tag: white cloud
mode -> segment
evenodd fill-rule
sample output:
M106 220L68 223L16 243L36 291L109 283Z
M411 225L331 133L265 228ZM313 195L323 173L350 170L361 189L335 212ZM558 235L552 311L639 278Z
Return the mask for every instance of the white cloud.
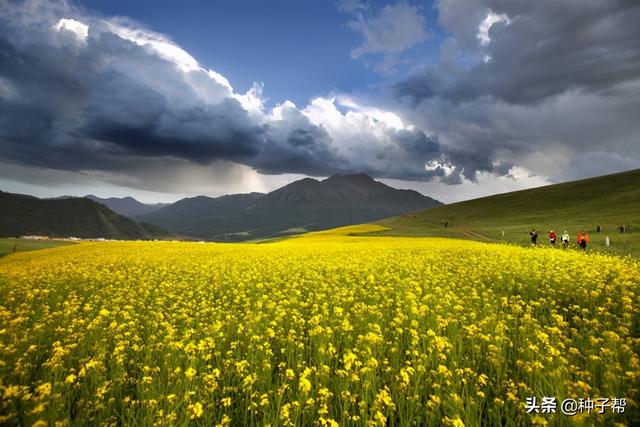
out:
M164 35L147 29L134 22L124 18L112 18L100 21L106 30L124 39L146 48L153 54L175 65L182 74L183 79L193 90L200 100L208 104L217 104L226 98L235 97L233 88L226 77L214 70L206 68L185 50ZM166 91L169 85L160 79L154 79L153 75L147 76L138 76L138 78L147 80L152 87L159 87ZM183 104L187 94L177 92L171 99ZM239 95L243 100L251 95L249 93L245 95Z
M382 123L387 126L398 129L406 129L413 130L412 126L406 126L400 116L399 116L393 112L369 106L365 106L357 102L350 97L342 96L338 96L336 99L337 104L350 109L351 110L365 115L374 121Z
M437 160L433 160L428 162L425 166L425 170L431 171L435 171L441 169L444 171L446 177L452 174L455 170L451 165L442 162Z
M215 81L221 85L232 91L233 89L229 82L223 75L216 72L212 70L207 70L207 75Z
M264 105L263 90L264 84L255 82L254 83L251 88L244 94L234 94L233 96L252 117L261 121L264 121Z
M477 37L480 41L482 45L488 45L491 41L490 37L489 32L491 28L494 24L503 22L507 24L511 22L506 14L496 14L492 11L489 11L486 17L481 23L478 28Z
M174 43L164 35L145 29L133 27L129 21L121 19L112 19L106 22L108 29L113 33L124 39L131 41L141 46L149 47L154 52L162 58L172 62L184 72L198 70L202 69L196 60L191 55Z
M435 141L393 112L362 104L346 96L338 96L329 98L317 97L301 111L314 125L324 128L331 138L331 145L340 157L348 159L351 171L375 171L388 176L421 176L421 180L430 175L425 168L426 162L434 157L442 158L438 145Z
M291 100L287 100L281 104L277 104L271 111L269 118L270 121L280 121L284 120L286 115L288 111L293 111L293 110L297 111L297 107Z
M89 26L81 22L74 19L68 18L61 18L54 26L54 28L59 31L62 30L66 30L72 32L77 38L79 40L85 42L88 36Z
M324 128L328 131L338 148L350 150L359 140L368 139L384 145L389 138L387 130L414 130L411 126L405 125L400 117L393 112L359 104L351 98L339 96L328 98L318 97L312 100L311 104L305 107L302 111L304 115L308 117L311 123ZM344 114L338 107L340 106L346 108Z

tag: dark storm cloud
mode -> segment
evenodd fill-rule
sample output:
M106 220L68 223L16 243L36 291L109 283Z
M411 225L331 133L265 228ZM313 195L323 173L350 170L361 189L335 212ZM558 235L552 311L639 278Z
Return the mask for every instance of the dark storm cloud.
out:
M430 170L425 170L425 164L434 161L448 163L450 158L446 149L441 145L436 137L428 136L421 130L391 129L386 131L392 146L399 148L400 153L384 149L377 152L377 158L385 163L383 170L377 172L380 178L394 178L400 174L405 179L415 181L428 181L436 177L445 177L445 171L441 168ZM367 170L364 165L362 170ZM373 174L373 171L368 171Z
M87 165L87 152L101 151L106 154L118 152L147 156L175 156L198 162L207 162L217 158L231 159L250 158L257 155L262 129L252 123L238 101L228 98L215 105L181 101L195 99L194 91L180 79L174 65L145 51L142 47L109 33L101 33L87 39L86 45L79 49L75 36L68 31L62 31L62 44L51 46L43 42L14 46L6 39L0 41L0 76L11 84L19 95L13 99L3 99L0 108L2 119L0 130L2 154L9 159L61 168L110 167L109 162ZM174 87L164 88L164 93L121 69L102 66L107 61L119 61L119 66L134 64L140 73L154 73ZM176 108L176 101L166 96L171 90L181 94ZM10 34L11 29L4 25L0 34ZM60 155L52 157L50 151L60 151Z
M90 114L91 120L82 127L83 134L90 138L112 144L128 153L144 156L175 156L199 163L208 163L213 159L241 160L256 157L259 153L259 145L262 141L264 130L250 122L245 111L236 100L225 99L220 104L203 108L192 108L174 112L162 107L158 114L150 115L145 119L138 117L134 120L127 119L119 120L103 110L95 109Z
M395 143L402 147L411 156L423 157L427 156L427 160L431 160L440 153L441 147L437 140L437 139L427 137L422 131L394 130L392 132Z
M439 0L439 24L450 34L441 47L440 62L424 67L393 86L393 92L405 107L405 114L415 123L437 134L454 168L454 173L442 180L456 182L455 172L468 179L483 171L509 177L513 165L523 166L530 172L556 180L597 175L602 170L611 172L640 166L640 123L633 116L640 106L640 4L635 0L603 0L599 1L565 0L534 2L526 0ZM614 155L600 155L604 150Z
M496 162L493 160L496 156L489 153L483 153L463 151L449 151L449 158L452 164L456 165L460 174L470 181L475 181L475 176L477 172L486 172L495 173L502 176L507 175L513 164L505 162Z
M634 0L604 0L600 1L566 0L538 2L519 0L458 1L442 0L440 4L440 22L452 35L455 46L463 53L485 56L487 62L480 60L470 68L428 67L395 86L399 97L410 97L415 102L434 97L438 97L455 102L467 102L486 96L514 104L533 104L568 91L598 92L630 80L637 79L640 74L640 3ZM490 41L484 47L478 37L478 27L489 11L507 17L509 22L495 22L489 30Z
M263 155L252 164L258 172L265 174L296 173L318 176L326 176L347 170L349 166L347 159L340 158L331 145L331 137L324 128L314 125L296 109L290 112L285 119L270 126L267 131L268 139L263 149Z

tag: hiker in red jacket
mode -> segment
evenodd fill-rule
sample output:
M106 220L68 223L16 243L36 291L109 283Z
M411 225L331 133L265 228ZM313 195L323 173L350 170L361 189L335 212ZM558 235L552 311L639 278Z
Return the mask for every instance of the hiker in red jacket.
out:
M586 252L587 245L590 241L589 235L584 231L581 231L577 238L578 245L582 248L583 252Z
M556 239L557 241L557 236L555 232L556 231L551 230L549 233L549 239L550 245L555 247Z

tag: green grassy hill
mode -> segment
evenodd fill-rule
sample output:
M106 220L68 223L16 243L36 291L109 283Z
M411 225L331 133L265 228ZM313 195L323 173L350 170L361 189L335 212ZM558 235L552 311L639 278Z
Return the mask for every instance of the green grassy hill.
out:
M30 251L35 250L46 249L59 246L75 244L74 242L55 240L35 240L12 238L7 238L5 239L0 239L0 257L16 252Z
M10 193L0 191L0 237L17 237L25 235L42 235L61 238L68 237L122 239L126 240L164 238L172 235L170 233L156 226L137 222L114 212L105 206L92 200L84 198L42 199L30 196Z
M500 241L529 244L529 231L534 227L539 233L538 244L548 245L547 234L552 228L559 236L566 230L570 233L572 246L575 247L577 234L583 229L591 235L592 249L622 254L640 255L640 169L621 173L503 194L451 204L421 212L390 218L375 222L392 229L378 234L410 236L438 236L490 241ZM610 236L611 247L605 247L605 236ZM628 230L623 234L617 229L624 225ZM597 234L596 227L601 226L602 231ZM449 224L447 228L443 227L446 220Z

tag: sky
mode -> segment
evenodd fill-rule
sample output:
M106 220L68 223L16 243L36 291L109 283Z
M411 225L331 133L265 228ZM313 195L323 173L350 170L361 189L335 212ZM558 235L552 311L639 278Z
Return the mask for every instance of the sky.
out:
M336 173L364 172L397 188L412 188L447 203L481 196L638 168L640 162L640 3L635 0L561 0L534 2L528 0L340 1L160 1L88 0L84 1L0 0L0 190L50 197L65 195L132 196L144 202L172 201L185 197L271 190L306 176L324 178Z

